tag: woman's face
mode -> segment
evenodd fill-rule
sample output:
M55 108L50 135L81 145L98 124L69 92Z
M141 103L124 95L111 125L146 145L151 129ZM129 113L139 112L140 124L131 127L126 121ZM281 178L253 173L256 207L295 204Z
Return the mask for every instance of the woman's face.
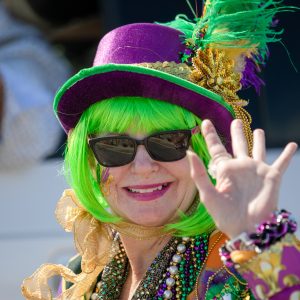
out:
M110 177L109 184L106 188L108 191L106 198L112 210L119 216L126 220L140 225L149 226L160 226L168 223L176 218L178 210L185 212L191 206L196 194L196 188L190 176L190 169L187 157L175 162L162 162L156 161L151 158L143 145L138 146L135 159L130 163L124 166L110 168L109 173ZM140 139L144 138L144 135L131 135L133 138Z

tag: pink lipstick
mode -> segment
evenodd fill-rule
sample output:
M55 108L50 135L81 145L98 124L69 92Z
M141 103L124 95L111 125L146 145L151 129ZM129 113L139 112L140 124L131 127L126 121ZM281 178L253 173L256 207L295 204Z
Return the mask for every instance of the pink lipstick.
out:
M142 201L149 201L157 199L161 197L167 192L170 187L171 183L169 182L165 182L167 183L163 183L144 185L139 185L129 186L124 188L128 196L135 199L135 200Z

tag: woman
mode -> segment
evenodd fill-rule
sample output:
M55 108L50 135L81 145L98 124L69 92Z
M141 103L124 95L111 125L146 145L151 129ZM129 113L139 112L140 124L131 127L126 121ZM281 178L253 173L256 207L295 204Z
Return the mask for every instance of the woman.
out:
M265 164L265 143L263 130L255 130L252 138L249 116L242 106L246 103L236 95L242 84L260 83L254 72L258 62L263 63L266 52L266 42L273 41L276 35L269 25L275 12L287 9L269 2L261 6L254 1L226 5L221 1L209 1L202 18L195 24L181 18L166 25L150 24L133 24L120 27L107 34L100 42L92 68L83 70L68 81L57 94L54 107L60 123L68 134L68 147L66 158L72 190L67 190L59 202L56 213L58 220L67 231L73 231L79 255L70 261L70 268L54 265L44 265L23 283L22 292L27 299L53 299L47 284L48 277L57 274L64 276L63 291L57 299L286 299L299 295L299 271L286 259L299 259L299 244L293 234L297 227L287 211L276 211L280 179L298 146L291 142L272 165ZM243 31L239 30L241 25L243 19Z

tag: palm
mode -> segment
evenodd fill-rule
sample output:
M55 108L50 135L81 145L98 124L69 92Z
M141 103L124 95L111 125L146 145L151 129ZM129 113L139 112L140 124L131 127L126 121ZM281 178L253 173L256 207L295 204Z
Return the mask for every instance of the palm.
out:
M204 136L215 167L216 186L212 185L207 175L206 170L201 162L194 154L190 154L191 162L192 176L199 190L201 199L212 216L219 229L227 234L231 238L236 236L243 231L250 232L254 230L256 224L266 219L277 206L280 180L291 158L297 147L295 143L290 143L285 149L277 160L271 165L264 163L265 153L265 144L263 130L254 131L254 139L253 158L248 156L247 144L244 137L240 121L237 120L232 123L232 144L234 155L234 159L229 155L219 139L212 124L207 121L203 122L202 131Z

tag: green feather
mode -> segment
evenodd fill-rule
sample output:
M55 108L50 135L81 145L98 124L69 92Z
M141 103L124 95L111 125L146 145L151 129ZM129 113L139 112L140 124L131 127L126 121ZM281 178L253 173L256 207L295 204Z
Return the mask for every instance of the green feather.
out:
M278 31L272 26L272 22L276 14L280 12L294 11L296 7L281 5L283 1L279 0L256 1L258 0L211 0L207 2L205 15L198 22L194 32L193 37L201 48L206 48L213 43L213 47L224 48L255 48L258 53L264 58L267 51L267 43L279 41L283 30ZM204 38L199 41L197 35L201 30L205 30Z
M274 21L278 13L285 12L292 12L300 9L294 6L284 5L282 0L206 0L204 11L202 17L191 20L184 15L178 15L173 22L162 24L176 29L182 32L182 41L188 49L179 54L182 62L192 65L192 59L196 54L198 49L204 50L205 48L221 49L226 52L227 57L234 60L236 71L242 74L245 86L253 85L258 92L263 81L257 76L261 69L258 65L264 65L268 55L268 43L273 42L281 42L281 36L284 30L278 30L275 25Z
M159 24L164 25L178 30L182 32L185 39L193 38L192 37L193 35L196 27L196 23L190 20L189 20L187 16L183 14L180 14L175 17L175 20L165 23L156 23Z
M204 49L210 46L214 48L244 48L245 52L249 49L254 49L254 54L260 54L261 58L266 58L267 48L267 43L280 41L280 36L284 30L276 30L272 23L274 18L277 13L297 10L299 8L292 6L282 5L283 0L208 0L206 3L205 13L202 17L194 21L190 20L184 15L178 15L175 20L168 23L164 23L164 25L177 29L183 32L186 39L192 39L197 48ZM204 36L198 37L201 32L205 33Z

